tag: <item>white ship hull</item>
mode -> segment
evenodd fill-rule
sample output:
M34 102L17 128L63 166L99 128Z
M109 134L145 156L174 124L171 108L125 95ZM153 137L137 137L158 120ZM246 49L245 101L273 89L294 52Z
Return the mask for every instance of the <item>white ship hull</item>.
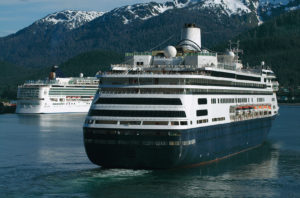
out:
M71 104L55 105L51 104L47 105L44 103L43 103L39 105L34 105L27 101L26 105L25 103L21 101L18 101L17 104L16 113L21 114L41 114L60 113L87 113L89 109L91 104L89 103L84 104L80 103Z

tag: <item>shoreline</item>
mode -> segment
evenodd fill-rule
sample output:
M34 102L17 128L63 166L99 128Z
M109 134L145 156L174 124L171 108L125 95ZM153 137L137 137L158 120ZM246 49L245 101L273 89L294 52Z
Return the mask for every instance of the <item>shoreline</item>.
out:
M16 107L15 105L12 105L8 103L0 102L0 114L13 113L15 113Z
M278 103L278 105L289 106L300 106L300 103Z

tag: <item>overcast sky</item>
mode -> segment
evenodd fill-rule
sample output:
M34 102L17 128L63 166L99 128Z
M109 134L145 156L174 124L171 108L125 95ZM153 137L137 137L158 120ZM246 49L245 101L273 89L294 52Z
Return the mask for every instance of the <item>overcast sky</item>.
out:
M88 11L109 11L114 8L126 5L131 5L136 3L149 2L153 1L158 2L163 2L167 0L0 0L0 37L2 37L15 32L21 29L30 25L35 21L46 16L47 15L57 11L61 11L67 9L79 10Z

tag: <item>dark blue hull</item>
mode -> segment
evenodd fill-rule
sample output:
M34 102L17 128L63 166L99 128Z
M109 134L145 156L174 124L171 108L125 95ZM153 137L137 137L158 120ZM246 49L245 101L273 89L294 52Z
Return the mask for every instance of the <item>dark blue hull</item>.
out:
M206 127L202 127L184 130L142 130L106 129L84 128L84 142L87 155L92 162L103 167L112 168L152 169L161 169L183 167L203 164L218 160L258 146L264 142L271 127L272 121L275 117L262 118Z

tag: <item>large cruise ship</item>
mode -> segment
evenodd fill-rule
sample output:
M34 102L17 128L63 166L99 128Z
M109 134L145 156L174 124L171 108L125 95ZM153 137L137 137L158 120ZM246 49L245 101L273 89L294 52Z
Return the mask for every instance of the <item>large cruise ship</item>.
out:
M240 50L236 47L230 49L223 55L203 49L201 45L201 36L200 29L193 24L186 24L181 33L182 40L175 46L168 46L162 51L156 51L141 53L126 53L126 64L112 65L111 72L98 72L99 82L99 89L84 123L84 142L87 155L92 162L103 167L114 168L159 169L194 166L213 162L259 146L264 142L271 127L272 122L278 113L278 106L276 96L278 85L274 73L263 64L256 68L244 68L238 56Z
M18 87L17 100L17 104L16 113L23 114L31 114L54 113L77 113L88 112L92 102L95 94L98 89L98 84L99 80L95 77L84 77L81 73L79 77L61 78L56 77L56 67L53 67L49 77L47 80L29 81Z

